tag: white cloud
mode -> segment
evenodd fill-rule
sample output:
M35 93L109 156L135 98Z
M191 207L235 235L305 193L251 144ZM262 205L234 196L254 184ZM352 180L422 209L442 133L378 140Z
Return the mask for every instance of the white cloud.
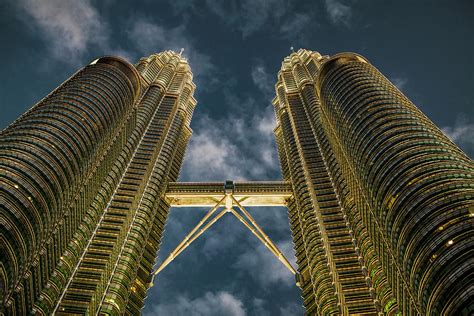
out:
M261 120L258 124L258 130L263 133L267 135L273 135L273 130L275 129L276 125L276 121L274 116L272 112L271 114L267 114L263 116ZM270 111L267 110L267 112L273 111L272 110L269 106Z
M259 244L258 240L236 217L231 214L227 214L215 225L225 227L225 229L211 229L205 232L205 242L200 252L209 258L216 256L229 249L233 249L238 253L248 253L249 250L253 251L254 255L258 255L252 245ZM272 234L268 236L283 236L287 242L282 242L283 246L289 244L291 240L291 233L289 227L287 211L282 207L260 207L256 209L249 208L247 209L266 234ZM286 246L282 251L289 256L287 258L295 257L291 250ZM241 246L238 248L235 246L237 243ZM263 248L264 252L269 250ZM238 267L244 268L243 265Z
M247 315L246 310L243 306L242 301L230 293L224 291L216 293L208 292L202 297L191 299L184 295L178 297L175 302L165 303L153 306L153 312L144 315L165 315L188 316L219 316L223 315L236 316L243 316Z
M229 1L209 0L205 0L207 8L225 23L230 26L239 31L242 35L245 38L260 30L268 27L273 30L280 30L280 34L289 39L299 39L307 37L302 34L305 28L310 24L312 14L304 13L288 14L292 12L292 3L285 0L241 0L237 1L233 0ZM176 13L182 16L186 16L192 12L199 14L201 3L198 5L196 0L174 0L169 2Z
M252 68L251 74L253 82L262 93L266 100L271 100L275 93L274 86L276 79L267 72L262 62L260 62ZM255 123L259 132L267 139L274 139L273 131L276 126L276 121L272 105L268 105L264 110L260 118L255 120ZM268 165L274 165L276 162L276 154L274 146L270 146L267 142L267 146L261 146L261 156Z
M189 46L189 42L185 35L185 26L181 25L173 28L166 28L162 26L140 18L134 18L129 33L130 39L134 41L137 49L146 54L150 54L167 49L178 51L185 46Z
M285 12L285 1L281 0L245 0L242 6L241 25L242 34L245 37L262 28L265 23L272 19L278 20Z
M238 148L234 142L233 135L232 125L220 120L215 122L208 117L203 117L199 123L197 128L191 139L186 155L183 170L183 176L188 181L201 181L212 180L223 181L227 179L241 180L245 175L243 169L245 166L239 152Z
M303 314L304 312L304 310L302 306L298 304L294 303L288 303L288 304L281 308L280 309L280 315L283 316L298 316Z
M197 10L195 5L196 1L194 0L170 0L169 3L176 13L181 14L185 12Z
M64 62L77 63L83 54L93 45L103 47L108 45L108 29L106 24L102 20L99 14L89 0L80 1L66 0L45 0L41 1L29 0L22 0L18 3L31 19L25 19L29 25L33 21L48 42L49 47L53 57Z
M227 92L226 102L229 108L240 106L237 110L229 112L225 118L215 119L208 116L196 117L193 123L194 133L190 141L183 166L181 180L186 181L208 181L212 180L223 181L227 179L240 180L271 180L278 173L277 152L272 131L274 124L273 113L270 107L260 110L253 98L242 99Z
M251 71L251 75L253 82L261 92L262 92L266 99L271 100L272 96L275 94L274 89L274 85L276 82L276 76L272 76L266 71L265 67L262 62L260 62L253 66Z
M195 177L200 179L212 178L214 179L217 174L222 180L227 179L234 179L238 180L242 179L243 174L239 171L239 163L231 164L231 162L236 162L238 153L236 146L234 144L228 143L228 139L219 139L219 136L215 134L218 130L213 128L205 131L194 138L193 143L190 149L190 156L194 157L189 161L193 169L193 173L203 174L202 177ZM220 132L224 132L222 129Z
M272 231L272 236L280 236L286 238L288 242L291 240L291 234L289 225L288 212L287 207L260 207L255 209L255 211L251 210L251 214L264 230L268 235Z
M342 24L347 26L350 24L350 20L352 15L352 11L351 7L345 4L344 4L337 0L325 0L326 9L331 21L335 24Z
M294 276L263 244L259 244L255 249L248 249L238 258L234 265L237 268L243 272L240 273L249 273L251 277L264 287L268 287L277 284L282 284L286 286L296 286ZM292 244L289 240L283 242L277 243L277 246L293 266L296 267L296 261Z
M269 316L270 314L271 313L266 310L266 301L262 299L258 298L254 298L252 302L252 314L260 316Z
M390 81L401 91L403 91L406 86L408 82L409 81L405 78L401 77L394 77L396 78L391 78Z
M306 42L308 37L309 33L314 32L314 28L310 28L312 18L310 14L302 13L297 13L289 17L281 26L280 31L283 36L288 39L292 40L296 39L303 42Z
M184 48L183 56L187 58L192 70L196 83L200 89L204 89L209 88L210 79L204 85L203 78L211 79L216 69L211 60L210 56L199 52L192 40L190 40L186 34L187 30L185 24L170 28L148 21L148 20L136 17L132 21L128 34L130 39L143 56L147 56L151 54L166 50L180 51L181 48Z
M267 24L278 23L281 17L285 14L288 9L288 3L283 0L254 0L230 1L206 0L208 8L222 19L226 23L234 27L239 30L244 38L263 28Z
M467 154L472 156L474 153L474 123L470 122L466 117L460 116L456 121L453 126L447 126L442 128L442 131L454 142L464 150Z

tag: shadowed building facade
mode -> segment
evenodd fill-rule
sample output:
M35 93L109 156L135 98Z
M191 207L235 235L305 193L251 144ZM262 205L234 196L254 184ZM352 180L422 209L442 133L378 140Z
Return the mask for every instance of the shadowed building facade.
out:
M192 74L186 60L174 52L164 52L140 60L136 67L117 57L103 57L86 66L5 129L0 136L0 306L0 314L21 315L32 313L48 315L97 314L139 314L151 279L151 273L169 207L162 197L168 181L176 181L187 143L191 134L189 126L196 102L193 96Z
M454 144L389 81L363 57L352 53L343 53L332 56L322 56L316 52L301 50L284 59L276 87L276 97L273 102L277 119L276 136L283 177L293 185L294 196L288 201L289 216L296 254L304 305L309 315L391 314L416 315L470 315L474 310L474 170L472 161Z

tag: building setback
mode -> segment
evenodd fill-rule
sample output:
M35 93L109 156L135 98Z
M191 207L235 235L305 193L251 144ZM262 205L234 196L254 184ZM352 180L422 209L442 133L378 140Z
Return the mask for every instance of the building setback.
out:
M375 315L379 313L394 315L470 315L474 310L474 181L473 162L454 144L388 80L364 58L354 53L343 53L332 56L322 56L317 52L299 50L283 60L276 87L276 96L273 102L277 119L276 136L283 177L293 184L294 195L288 202L289 216L296 254L304 305L309 315Z

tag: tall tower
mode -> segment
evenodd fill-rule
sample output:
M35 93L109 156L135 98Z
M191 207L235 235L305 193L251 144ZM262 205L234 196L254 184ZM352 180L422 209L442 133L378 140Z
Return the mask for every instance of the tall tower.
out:
M151 281L151 272L170 205L163 197L168 181L176 181L188 140L191 134L189 126L196 102L193 96L192 74L186 60L174 52L168 51L140 60L136 67L117 57L103 57L87 65L0 133L0 314L13 315L40 314L44 315L103 314L138 314Z
M474 272L474 167L472 161L455 145L393 85L364 58L352 52L323 57L317 52L299 50L283 60L276 87L277 95L273 102L277 119L275 132L284 181L269 182L175 183L191 132L189 127L196 102L190 67L180 54L169 51L143 58L134 66L116 56L99 58L78 72L0 133L0 315L45 315L138 314L154 277L192 242L226 213L234 214L296 277L308 315L469 315L474 312L474 289L472 283ZM152 270L170 205L213 207L157 270ZM267 206L287 205L298 265L298 273L246 210L246 206Z
M277 119L276 136L283 177L293 185L293 196L287 203L296 254L304 304L309 315L350 314L373 315L380 313L392 315L468 315L474 311L474 292L472 280L474 273L474 167L472 161L454 144L391 83L363 57L352 53L343 53L332 56L322 56L316 52L301 50L284 59L276 87L276 96L273 102Z

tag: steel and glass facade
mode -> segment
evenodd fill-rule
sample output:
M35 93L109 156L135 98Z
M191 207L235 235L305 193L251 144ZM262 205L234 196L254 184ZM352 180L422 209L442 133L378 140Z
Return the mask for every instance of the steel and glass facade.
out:
M277 119L276 137L283 177L293 184L294 195L288 202L289 216L300 275L300 281L305 307L309 315L376 315L380 313L392 315L468 315L474 311L474 292L472 278L474 274L474 166L471 160L454 144L389 81L363 57L352 53L323 56L316 52L302 50L293 53L283 61L276 86L276 96L273 102Z
M277 119L275 133L284 182L233 183L230 189L221 183L175 183L191 133L190 124L196 102L190 67L180 54L169 51L143 58L135 65L116 57L99 58L79 71L0 133L0 315L92 315L138 315L152 281L152 270L170 206L211 206L226 198L225 207L230 211L234 202L239 206L287 205L298 266L297 283L301 288L307 315L469 315L474 313L474 167L472 161L454 144L364 57L351 53L323 56L316 52L300 50L284 59L276 87L276 96L273 102Z
M0 300L0 314L21 315L32 313L40 315L127 314L138 315L150 284L152 268L159 245L169 206L163 196L168 181L176 181L191 130L189 126L196 101L193 97L195 88L189 66L184 58L173 52L168 51L142 59L135 66L117 57L103 57L86 66L1 132L0 139Z

